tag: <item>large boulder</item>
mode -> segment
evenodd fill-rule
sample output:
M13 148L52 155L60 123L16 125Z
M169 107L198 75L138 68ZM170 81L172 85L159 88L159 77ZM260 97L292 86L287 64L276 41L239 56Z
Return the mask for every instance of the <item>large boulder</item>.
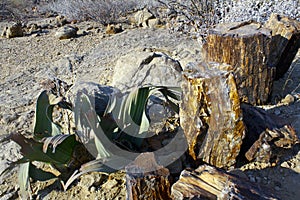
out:
M124 56L120 57L116 64L113 77L112 86L114 86L125 92L135 87L139 87L147 85L172 86L176 86L180 87L181 80L181 76L182 68L179 62L166 54L161 52L152 52L138 51L134 51Z
M110 100L114 97L122 97L122 93L116 88L110 86L102 85L96 83L90 82L83 82L79 81L81 82L76 82L70 89L68 93L67 98L75 107L78 102L76 102L76 98L82 94L86 94L87 96L91 98L90 100L93 105L95 106L95 110L97 114L101 116L103 115Z

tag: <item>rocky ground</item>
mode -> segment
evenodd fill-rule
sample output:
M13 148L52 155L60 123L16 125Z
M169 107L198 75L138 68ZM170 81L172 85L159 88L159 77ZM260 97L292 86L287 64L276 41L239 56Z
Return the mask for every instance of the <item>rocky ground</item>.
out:
M0 47L1 51L0 62L0 139L6 136L11 132L17 130L24 130L31 131L34 112L35 101L42 88L43 82L49 79L58 78L71 84L79 80L91 81L103 84L110 84L116 63L119 58L132 52L141 50L167 52L169 56L179 61L183 67L189 62L197 61L201 56L201 47L197 40L191 39L184 35L170 33L166 28L127 28L121 33L109 35L105 33L105 27L93 22L84 22L74 25L79 28L78 37L62 40L55 37L56 27L43 29L40 33L29 34L25 36L10 39L0 38ZM271 166L258 163L251 163L235 171L246 176L253 182L263 185L267 185L274 189L275 194L282 199L296 200L300 198L300 157L299 146L295 146L292 150L286 152L277 166ZM97 173L87 174L66 192L62 192L58 183L53 184L47 183L33 183L32 191L37 199L125 199L124 180L124 174L120 172L109 177ZM289 72L274 84L273 99L273 105L263 106L270 112L289 119L300 137L300 90L299 86L300 72L300 56L298 52ZM8 175L0 178L0 199L18 199L17 169L13 169ZM17 145L12 142L5 142L0 145L0 173L7 167L9 161L14 161L20 157ZM34 22L41 25L53 23L53 18L39 20ZM293 99L284 98L288 94L292 94ZM0 23L0 31L6 24Z

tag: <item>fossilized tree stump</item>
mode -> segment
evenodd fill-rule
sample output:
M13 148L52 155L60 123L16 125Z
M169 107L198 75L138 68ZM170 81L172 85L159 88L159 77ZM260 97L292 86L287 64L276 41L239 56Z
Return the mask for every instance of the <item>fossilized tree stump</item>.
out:
M230 66L222 64L214 63L204 64L206 63L199 63L189 70L184 72L182 84L183 95L180 110L180 115L181 125L184 131L189 147L189 154L195 159L200 159L212 165L223 168L229 168L235 164L237 155L239 154L240 149L245 132L245 127L242 119L242 115L239 98L233 74L230 71Z
M267 102L272 88L272 84L274 79L276 67L271 65L273 59L271 52L273 51L271 43L272 42L271 31L265 28L262 28L260 24L249 21L250 22L242 22L223 24L218 24L214 29L210 30L206 42L203 47L206 52L206 60L211 61L230 64L233 68L239 95L242 101L254 104L262 104Z
M130 200L149 199L162 200L166 200L170 199L170 189L169 174L169 170L157 164L153 153L144 153L139 156L136 159L133 163L129 165L125 168L126 172L126 179L127 199Z
M236 199L234 200L251 199L276 199L269 188L265 188L259 187L245 178L234 175L207 165L202 165L194 171L188 169L183 171L182 172L178 181L173 185L171 190L172 198L178 200L189 199L198 200L196 199L214 200L218 199L219 200Z
M268 20L264 26L266 28L272 30L272 51L271 53L274 60L274 64L276 67L276 74L275 78L277 79L283 76L284 74L289 68L297 52L300 47L300 22L292 19L285 16L281 16L273 13Z

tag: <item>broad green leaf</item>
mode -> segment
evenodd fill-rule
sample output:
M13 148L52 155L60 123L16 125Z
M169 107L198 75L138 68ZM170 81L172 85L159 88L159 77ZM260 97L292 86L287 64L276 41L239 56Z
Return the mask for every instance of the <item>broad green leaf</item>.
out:
M52 115L54 106L62 102L62 97L56 97L56 96L52 94L48 94L48 93L45 89L39 96L37 100L36 106L36 110L34 128L34 134L37 138L41 138L46 137L57 135L61 133L61 127L57 124L54 123L52 119Z
M51 145L52 151L52 153L55 153L56 147L68 138L71 135L67 135L59 134L61 135L56 135L52 137L47 137L43 139L43 144L44 142L43 148L43 152L46 153L47 153L47 152L49 145Z
M30 164L29 171L29 175L33 180L40 181L45 181L56 178L58 177L53 174L53 173L45 171L41 169L36 167L36 166L31 163Z
M74 148L78 143L76 140L75 135L69 135L57 144L54 143L55 147L55 149L53 152L53 143L51 143L52 148L49 148L49 144L48 144L45 152L42 150L45 150L45 144L42 142L35 141L34 139L29 139L18 133L15 133L11 135L11 139L17 143L21 146L21 151L24 157L20 160L26 161L24 160L31 161L38 161L56 164L67 164L70 160L71 159Z
M181 90L182 92L181 88L177 87L165 87L167 88L163 88L159 90L164 96L167 101L167 102L169 105L169 106L174 112L179 113L179 107L178 103L175 103L171 100L168 98L170 97L175 100L179 101L181 98Z
M178 112L179 108L177 104L171 101L169 97L176 100L180 99L179 91L180 92L179 88L174 88L176 87L171 88L160 86L150 86L146 87L138 88L129 93L127 97L124 98L121 104L118 116L119 119L121 119L124 125L124 129L127 126L138 126L137 134L142 134L148 130L150 124L150 120L146 114L146 109L147 103L151 95L157 92L161 92L164 96L172 109L176 112ZM134 131L136 130L130 129ZM114 111L117 112L119 111Z
M120 119L123 126L122 129L123 129L127 128L127 131L133 132L130 134L135 135L140 134L146 131L149 126L149 120L145 112L147 101L151 93L150 94L150 89L149 87L145 87L143 88L138 88L129 93L127 97L126 95L121 103L120 110L118 110L114 112L119 112L118 114L118 118ZM129 131L128 127L132 127Z
M30 162L28 162L20 164L18 180L20 188L20 192L22 200L23 199L28 199L29 195L30 197L30 192L28 192L29 188L29 176Z
M94 172L111 173L121 169L125 167L126 163L127 164L129 163L125 161L122 158L115 156L112 157L104 158L94 160L89 162L82 165L80 169L75 171L71 177L69 178L67 182L62 184L65 191L66 191L69 186L78 178L82 175L90 172ZM111 166L119 166L119 168L117 169L110 167Z
M111 112L117 124L117 127L128 136L122 136L127 140L138 146L142 143L143 139L147 132L149 128L150 124L150 120L146 113L147 113L147 104L150 97L152 95L159 92L162 93L171 109L178 113L179 109L178 103L174 102L179 100L181 92L180 88L176 87L152 86L147 86L149 87L136 88L131 92L125 96L121 99L115 98L110 99L106 112Z
M82 132L83 136L84 137L88 137L91 135L95 135L94 139L96 148L98 153L97 157L99 158L103 158L111 156L110 155L110 154L106 149L102 143L99 138L99 135L106 137L104 134L106 130L101 126L101 120L99 116L97 115L95 110L88 96L87 95L82 93L77 101L75 109L76 109L75 114L75 120L77 129ZM115 126L112 122L108 128L115 127ZM107 134L110 135L110 133Z

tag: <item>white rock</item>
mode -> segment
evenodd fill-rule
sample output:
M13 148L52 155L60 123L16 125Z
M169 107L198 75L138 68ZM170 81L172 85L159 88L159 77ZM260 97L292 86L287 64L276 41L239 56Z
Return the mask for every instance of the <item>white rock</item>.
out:
M135 87L139 87L147 85L172 86L180 86L181 80L181 74L182 68L179 62L164 53L157 52L159 53L140 51L134 51L124 56L120 57L116 64L114 73L113 77L112 86L119 88L122 92L127 91Z
M67 39L72 38L77 36L77 34L78 28L76 28L72 26L68 26L70 25L59 28L55 34L55 38L56 37L59 39Z
M149 12L148 9L144 8L146 9L137 12L134 16L135 23L139 26L147 27L148 21L150 19L154 18L154 15L153 17L152 13Z

